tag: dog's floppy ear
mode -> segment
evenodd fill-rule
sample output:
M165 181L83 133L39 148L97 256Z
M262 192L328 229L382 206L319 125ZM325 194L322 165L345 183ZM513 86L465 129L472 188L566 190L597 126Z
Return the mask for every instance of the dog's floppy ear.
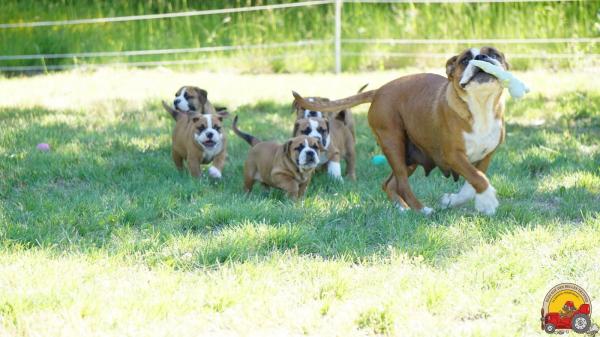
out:
M336 116L335 118L338 120L342 121L342 122L346 123L346 117L347 111L345 110L341 110Z
M291 109L291 113L293 113L297 112L300 107L297 101L295 99L292 103Z
M300 126L299 122L297 120L294 125L292 136L295 137L298 130Z
M289 151L290 145L291 147L292 141L290 140L285 143L283 148L285 155L291 158Z
M215 108L217 117L220 121L223 121L223 119L229 117L230 115L226 107L217 107Z
M208 101L208 97L207 99L208 94L206 90L198 88L197 87L198 97L198 98L202 105L205 105Z
M446 73L448 78L451 79L453 78L452 74L455 68L455 64L458 57L459 56L454 56L447 60L446 65Z

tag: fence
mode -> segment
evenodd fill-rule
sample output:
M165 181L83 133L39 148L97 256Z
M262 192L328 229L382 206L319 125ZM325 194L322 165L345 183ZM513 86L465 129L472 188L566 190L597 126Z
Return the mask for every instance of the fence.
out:
M334 44L335 73L342 73L342 55L367 55L375 57L410 57L443 58L450 55L441 53L411 53L377 52L363 53L343 52L342 44L405 45L432 44L537 44L568 43L600 43L600 38L594 37L572 38L493 39L346 39L342 38L342 8L345 3L438 3L442 4L463 3L519 3L542 2L574 2L579 0L315 0L291 3L242 7L155 14L99 18L0 24L0 29L32 28L56 26L77 25L163 19L249 12L330 5L335 6L334 15L334 38L330 40L307 40L265 44L168 49L90 52L52 54L0 55L0 61L21 60L40 60L53 59L107 57L201 53L228 51L326 45ZM57 70L81 67L97 67L118 65L123 66L152 66L202 63L206 60L175 60L173 61L163 61L108 63L30 66L0 66L0 71L28 71ZM512 54L511 58L538 58L555 59L579 57L599 59L600 54L580 54L556 53L554 54ZM271 58L281 58L286 55L276 55Z

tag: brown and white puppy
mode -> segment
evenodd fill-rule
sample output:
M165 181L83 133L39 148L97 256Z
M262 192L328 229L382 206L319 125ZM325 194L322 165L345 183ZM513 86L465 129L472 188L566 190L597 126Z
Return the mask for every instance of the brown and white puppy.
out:
M348 126L341 121L336 119L330 121L324 118L309 117L296 120L292 136L295 137L303 135L316 138L320 141L323 148L321 154L319 166L327 166L328 174L334 178L338 179L342 179L340 162L343 157L346 161L346 173L352 180L356 180L355 167L355 149L354 138Z
M195 113L191 115L172 108L163 102L164 108L172 115L176 122L172 138L172 158L178 170L183 170L183 161L187 160L189 170L192 176L197 177L201 175L200 165L213 163L208 170L210 176L219 179L222 177L222 173L226 158L226 136L223 129L222 123L224 118L228 115L228 111L222 111L218 113L206 114Z
M283 145L270 141L261 141L253 136L243 132L237 128L237 115L233 121L232 128L234 132L252 146L244 166L244 189L248 194L257 180L264 185L279 188L285 191L290 198L295 199L303 196L315 170L319 163L321 144L316 138L305 136L291 138Z
M189 114L199 113L200 114L213 114L219 111L227 110L224 108L214 107L208 99L208 94L206 90L193 86L182 86L175 94L175 100L174 98L172 109L180 111Z
M446 77L434 74L419 74L401 77L377 89L343 99L319 104L308 102L295 93L298 104L307 109L323 111L339 111L362 103L371 102L368 117L369 124L392 169L392 173L383 185L383 189L402 211L410 207L428 214L433 210L422 205L414 195L408 183L408 178L420 164L424 167L427 175L437 165L447 177L451 174L457 179L459 174L467 181L457 194L445 194L440 201L443 208L457 206L475 198L475 209L485 214L494 214L499 203L494 189L485 174L495 151L504 138L503 114L504 110L503 88L496 78L470 65L468 61L475 59L489 62L508 69L508 64L501 52L491 47L468 49L446 61Z
M296 99L292 104L292 112L296 112L296 117L297 119L313 117L320 118L327 118L330 120L337 120L341 121L348 127L351 132L353 138L355 141L355 125L350 108L335 112L329 112L324 115L321 111L306 109L302 107L297 104ZM327 102L331 101L327 98L321 97L307 97L306 100L310 102ZM358 91L360 94L369 84L365 84Z

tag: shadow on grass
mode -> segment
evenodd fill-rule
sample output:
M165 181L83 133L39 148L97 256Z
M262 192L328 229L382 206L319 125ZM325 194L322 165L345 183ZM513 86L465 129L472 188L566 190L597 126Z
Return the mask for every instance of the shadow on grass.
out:
M369 158L378 151L363 113L355 116L357 127L358 181L338 184L322 174L315 177L304 201L297 203L289 202L280 191L264 191L258 186L249 197L242 193L242 166L249 146L229 132L229 157L222 182L205 178L195 180L175 170L170 158L170 132L173 123L157 104L150 104L146 112L123 119L109 120L91 127L85 114L37 109L5 109L0 112L0 125L6 132L1 136L0 195L2 199L0 239L4 244L16 244L31 247L53 247L60 250L102 250L114 254L140 256L146 263L171 265L178 268L202 267L218 263L264 257L275 251L291 251L331 258L361 259L395 249L435 262L458 254L481 242L493 240L517 227L579 222L584 214L599 211L598 187L599 140L588 133L600 131L598 111L588 114L570 114L541 126L507 125L507 140L494 159L489 174L498 191L501 205L497 216L485 217L475 214L472 204L455 210L439 211L429 218L410 212L400 214L389 204L379 187L388 172L388 167L371 165ZM285 140L290 133L293 120L289 104L262 102L240 108L234 114L240 114L240 128L262 139ZM426 204L435 206L442 193L459 189L459 185L434 172L427 180L419 169L410 180L415 192ZM46 154L35 150L35 143L49 142L53 150ZM521 101L516 109L542 104L535 99ZM67 115L73 118L52 120L54 115ZM577 110L580 97L572 97ZM599 96L592 96L591 100L597 104Z

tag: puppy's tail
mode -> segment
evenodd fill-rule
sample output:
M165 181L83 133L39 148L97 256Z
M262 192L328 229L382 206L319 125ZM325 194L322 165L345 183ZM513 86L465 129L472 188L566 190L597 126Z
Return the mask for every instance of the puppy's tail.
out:
M232 125L232 130L233 128L234 133L244 140L249 144L253 146L260 142L260 140L253 136L247 133L240 131L237 126L238 117L237 114L234 118Z
M164 101L162 101L162 104L165 110L170 113L173 118L173 119L178 120L180 117L181 116L181 112L175 109L169 105Z
M337 100L325 102L310 102L306 100L297 93L293 92L295 99L295 103L299 106L303 108L317 111L328 112L336 112L350 108L360 104L372 102L376 90L372 90L364 92L349 97Z

